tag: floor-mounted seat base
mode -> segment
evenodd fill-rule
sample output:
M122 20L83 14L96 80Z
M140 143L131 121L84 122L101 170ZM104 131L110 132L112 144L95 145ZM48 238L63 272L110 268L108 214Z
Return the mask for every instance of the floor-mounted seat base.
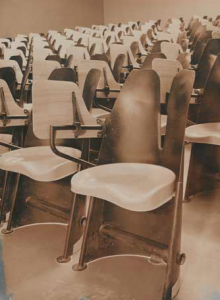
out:
M82 272L73 272L72 265L77 263L80 245L75 245L74 254L70 263L64 264L58 264L56 261L57 256L61 253L64 242L66 229L66 226L47 224L49 225L41 225L27 226L16 230L12 235L4 236L0 236L3 246L3 259L5 267L5 271L7 288L7 294L14 295L15 300L22 300L31 298L33 300L58 300L62 299L69 300L78 299L113 300L160 300L162 294L166 268L166 264L158 265L154 265L150 264L147 258L131 256L117 256L113 258L102 259L88 265L88 268Z

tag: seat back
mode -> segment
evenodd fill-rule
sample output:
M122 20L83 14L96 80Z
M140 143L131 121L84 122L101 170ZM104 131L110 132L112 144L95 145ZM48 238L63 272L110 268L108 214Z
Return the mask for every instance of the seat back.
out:
M156 53L151 53L148 55L147 56L143 63L141 67L141 69L152 69L152 64L154 59L158 58L162 59L166 59L165 53L164 55L162 52L154 52Z
M21 70L17 62L18 61L10 60L1 60L0 58L0 68L9 67L13 68L15 72L16 76L16 79L17 83L21 83L22 81L23 75Z
M14 55L12 56L8 59L16 61L18 64L21 70L22 70L23 66L23 64L22 57L18 55Z
M100 164L104 164L122 162L135 162L159 164L159 135L160 87L159 77L154 70L133 70L130 74L125 83L121 92L118 97L111 114L107 120L105 137L103 139L98 162Z
M219 73L220 67L220 56L219 54L211 70L209 75L205 86L201 104L200 103L200 107L198 115L198 123L220 122L220 71Z
M0 115L5 114L9 116L22 116L26 117L26 116L23 109L16 104L8 86L8 85L5 80L1 79L0 80ZM6 123L6 125L3 120L0 119L0 126L22 126L26 125L26 120L24 119L8 119Z
M59 55L48 55L45 60L50 60L59 62L61 65L61 59Z
M48 76L48 80L64 81L77 82L77 76L75 71L71 68L58 68L54 70L53 70L49 77Z
M97 125L97 120L89 113L87 109L81 93L77 85L73 82L57 81L43 80L34 82L32 90L33 112L33 131L36 137L40 139L50 139L50 126L64 126L73 125L76 121L75 116L75 112L79 106L80 114L77 116L83 126L83 124L90 125ZM66 139L75 138L77 135L79 138L90 137L94 137L94 131L84 131L79 136L77 132L64 130L57 133L57 138ZM95 131L98 135L98 130Z
M108 64L106 61L88 60L82 60L78 65L78 81L80 89L83 91L84 86L86 77L89 71L94 68L99 70L101 71L101 75L98 86L99 89L103 89L107 86L111 89L113 89L120 90L120 86L115 80Z
M163 151L162 150L161 157L162 165L170 169L175 173L177 177L183 175L179 174L182 154L182 149L184 149L186 120L187 120L188 110L194 83L195 76L195 72L191 70L181 70L174 78L172 84L169 97L168 99L167 112L168 117L167 120L166 132Z
M72 46L67 49L67 56L72 55L73 55L73 58L86 59L90 59L90 56L86 47L80 46Z
M194 88L200 89L204 88L206 81L211 70L217 57L220 52L220 39L210 39L207 43L200 59L196 73L195 85Z
M115 61L118 56L118 55L123 54L125 55L125 58L123 66L126 67L129 65L128 53L129 47L128 49L127 45L123 45L122 43L112 43L109 48L109 53L111 64L112 69L114 67Z
M120 81L121 73L122 69L125 59L125 55L123 54L119 54L115 61L114 66L112 71L115 81L119 83Z
M207 31L203 33L202 33L199 38L195 46L194 50L192 54L191 63L194 64L198 64L199 61L201 57L205 47L208 41L208 40L212 38L212 33L211 31Z
M162 42L161 45L161 52L164 53L168 60L169 59L176 60L180 54L181 53L183 52L181 47L180 44L168 42Z
M160 85L161 99L161 103L166 103L167 95L170 91L173 80L176 74L181 70L182 70L182 66L180 62L176 60L171 60L157 58L153 60L152 65L152 69L156 71L160 78Z
M4 68L0 68L0 79L3 79L7 84L14 99L16 99L16 75L14 69L11 67L2 67Z
M60 63L59 63L56 61L48 61L44 60L46 61L34 61L33 64L33 81L39 80L43 80L48 79L53 70L60 68Z
M93 100L96 94L96 89L98 85L100 79L101 73L101 71L97 69L91 69L88 73L85 80L83 91L83 98L88 111L91 112L92 108Z

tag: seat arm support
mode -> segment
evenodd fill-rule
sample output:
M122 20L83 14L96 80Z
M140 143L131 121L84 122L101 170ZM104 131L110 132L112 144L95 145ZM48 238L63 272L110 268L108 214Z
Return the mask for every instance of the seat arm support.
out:
M82 159L67 155L68 154L63 153L57 149L56 144L56 135L58 131L63 130L69 130L73 131L74 130L78 131L79 130L78 126L74 125L69 125L71 126L51 126L50 129L50 146L53 152L57 155L61 157L71 161L79 164L88 168L88 167L92 167L96 165L92 163L84 160ZM85 130L91 130L98 129L102 130L103 128L103 127L99 125L95 126L88 126L84 125L80 127L80 129Z

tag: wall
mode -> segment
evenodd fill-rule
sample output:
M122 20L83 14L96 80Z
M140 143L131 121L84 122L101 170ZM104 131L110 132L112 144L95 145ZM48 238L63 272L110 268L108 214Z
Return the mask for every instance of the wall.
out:
M0 0L0 36L15 36L19 33L26 34L30 32L46 32L50 29L58 30L62 31L65 28L73 28L77 25L82 26L90 26L93 24L103 24L104 19L103 8L103 0Z
M183 17L187 23L192 15L200 15L202 16L207 15L216 17L216 15L220 13L220 0L104 0L104 14L105 24L112 23L117 23L121 22L124 23L130 21L138 21L144 22L150 19L161 19L165 21L171 17Z

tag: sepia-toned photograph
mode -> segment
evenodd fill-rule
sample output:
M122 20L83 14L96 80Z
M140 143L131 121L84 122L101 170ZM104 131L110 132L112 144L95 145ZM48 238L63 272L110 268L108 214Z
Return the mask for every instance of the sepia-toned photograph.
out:
M220 300L220 0L0 0L0 300Z

